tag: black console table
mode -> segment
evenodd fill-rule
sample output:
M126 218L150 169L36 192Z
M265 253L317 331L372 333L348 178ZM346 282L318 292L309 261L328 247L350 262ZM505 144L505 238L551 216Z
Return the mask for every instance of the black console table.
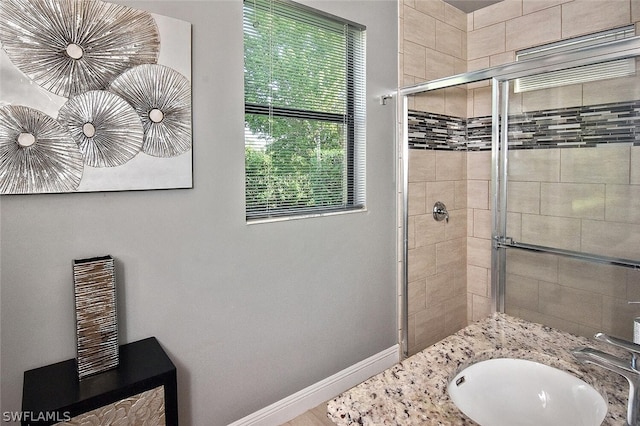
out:
M76 360L72 359L24 372L22 408L22 425L49 425L61 422L73 423L82 419L83 414L90 413L97 414L100 418L101 412L113 414L118 411L120 415L129 407L136 404L151 404L156 411L162 402L165 408L159 407L167 426L178 426L176 368L154 337L119 346L119 366L114 369L78 380Z

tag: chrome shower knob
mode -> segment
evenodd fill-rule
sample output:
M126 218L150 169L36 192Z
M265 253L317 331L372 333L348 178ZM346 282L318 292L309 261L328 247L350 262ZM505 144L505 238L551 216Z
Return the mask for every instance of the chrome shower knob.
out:
M440 221L444 220L448 223L449 219L449 215L447 210L445 204L439 201L438 201L434 204L433 211L433 217L436 221Z

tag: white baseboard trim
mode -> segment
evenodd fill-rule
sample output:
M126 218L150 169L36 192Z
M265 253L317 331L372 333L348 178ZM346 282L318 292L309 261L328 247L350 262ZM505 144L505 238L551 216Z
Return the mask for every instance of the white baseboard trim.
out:
M335 397L341 393L394 365L400 361L399 345L395 345L370 357L339 372L296 393L232 423L228 426L276 426L281 425L320 404Z

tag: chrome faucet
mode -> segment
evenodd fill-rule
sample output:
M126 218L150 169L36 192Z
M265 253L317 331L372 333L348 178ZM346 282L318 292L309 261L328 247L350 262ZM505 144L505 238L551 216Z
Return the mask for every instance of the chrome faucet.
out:
M577 348L572 351L573 356L580 362L584 364L593 364L619 374L625 378L629 384L629 391L626 421L628 426L638 426L640 376L640 371L637 367L637 358L640 353L640 345L621 339L609 336L603 333L598 333L593 337L597 340L629 351L631 355L631 359L623 359L595 349L589 348Z

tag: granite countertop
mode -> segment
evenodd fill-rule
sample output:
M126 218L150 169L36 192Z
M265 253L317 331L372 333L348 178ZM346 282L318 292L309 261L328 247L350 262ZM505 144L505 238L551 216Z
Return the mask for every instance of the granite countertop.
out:
M626 379L603 368L578 364L568 350L581 346L589 346L623 357L628 355L608 345L503 314L497 313L482 321L474 323L347 391L328 403L328 417L338 425L360 424L365 425L476 425L451 402L447 392L448 383L459 371L476 362L488 359L506 357L532 360L556 367L575 375L596 388L608 402L608 413L602 425L625 425L628 388Z

